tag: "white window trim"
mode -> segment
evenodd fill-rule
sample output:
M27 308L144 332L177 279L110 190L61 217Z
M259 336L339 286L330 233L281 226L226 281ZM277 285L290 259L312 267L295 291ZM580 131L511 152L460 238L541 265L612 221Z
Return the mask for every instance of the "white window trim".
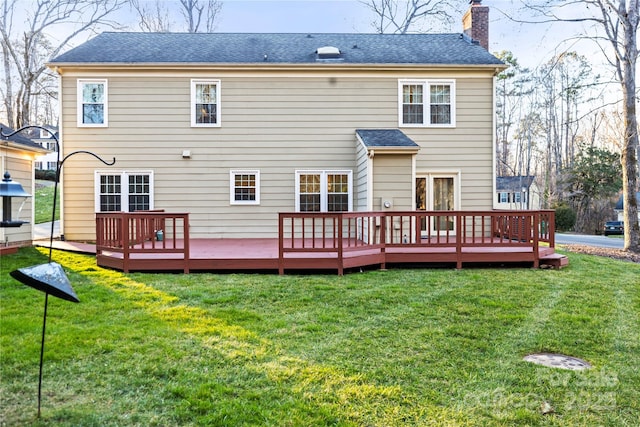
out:
M412 128L452 128L456 127L456 80L450 79L398 79L398 119L399 127ZM430 86L439 84L450 86L451 106L451 123L447 124L430 124L430 115ZM423 85L423 101L424 105L423 112L423 124L403 123L403 85Z
M230 170L230 205L260 205L260 170ZM235 176L240 174L244 174L255 175L255 185L256 195L255 193L256 200L248 201L241 201L235 200Z
M128 176L133 175L149 175L149 209L154 210L154 175L152 170L125 170L127 171L96 170L94 176L94 209L96 213L102 212L100 209L100 177L104 175L121 175L121 186L122 190L121 195L121 212L129 212Z
M108 79L77 79L77 127L108 127ZM104 84L104 98L103 102L104 110L103 123L83 123L83 108L84 100L82 99L83 93L83 85L88 83L95 83Z
M454 206L453 210L462 210L461 200L461 190L462 175L461 171L454 171L448 172L439 170L437 171L422 171L416 173L416 178L426 178L426 191L427 193L426 206L425 210L430 211L434 210L433 201L433 182L434 178L453 178L454 182ZM413 206L416 206L416 200L413 200Z
M321 188L320 191L320 212L327 213L328 212L328 187L327 176L331 174L343 174L348 176L348 185L349 189L348 196L348 212L352 212L353 208L353 175L352 170L295 170L295 212L300 212L300 175L318 174L321 176L320 183Z
M190 88L190 99L191 103L190 112L191 112L190 116L191 127L221 127L221 81L218 79L191 79ZM197 123L195 119L196 115L196 84L216 84L216 123Z

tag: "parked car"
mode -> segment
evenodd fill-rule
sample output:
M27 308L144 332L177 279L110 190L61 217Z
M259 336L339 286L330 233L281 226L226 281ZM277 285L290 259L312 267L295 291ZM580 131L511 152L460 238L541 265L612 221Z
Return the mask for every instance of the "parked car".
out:
M612 235L620 235L624 234L624 225L623 221L607 221L604 226L604 234L605 236Z

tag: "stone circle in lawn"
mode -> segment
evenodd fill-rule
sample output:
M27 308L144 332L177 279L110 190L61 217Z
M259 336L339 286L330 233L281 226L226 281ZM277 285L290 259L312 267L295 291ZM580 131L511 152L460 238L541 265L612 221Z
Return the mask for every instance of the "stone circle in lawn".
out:
M560 354L546 353L539 353L537 354L532 354L525 356L523 360L548 367L572 370L583 370L590 369L591 365L587 361L574 357Z

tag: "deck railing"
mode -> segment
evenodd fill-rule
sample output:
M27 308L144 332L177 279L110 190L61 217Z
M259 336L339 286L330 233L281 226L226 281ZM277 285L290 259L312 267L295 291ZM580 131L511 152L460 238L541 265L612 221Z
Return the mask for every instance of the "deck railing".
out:
M189 215L185 213L167 213L159 211L145 211L129 213L123 212L96 213L96 254L98 258L104 253L121 254L122 270L128 273L130 259L138 254L173 254L184 261L184 272L189 273ZM110 254L111 259L115 258Z
M546 242L552 249L554 245L555 214L553 210L535 211L400 211L378 212L322 213L279 213L279 270L283 272L288 254L307 252L334 252L340 267L347 252L368 249L377 249L384 253L386 248L404 248L434 246L455 248L457 255L457 267L461 268L462 252L465 248L480 247L514 247L531 248L534 265L538 265L538 250L540 242Z
M385 252L403 250L415 251L430 247L453 248L457 268L461 268L463 260L462 252L482 247L513 248L518 251L530 252L534 266L538 267L540 242L554 248L555 214L553 210L535 211L414 211L311 213L280 213L278 221L278 268L281 274L288 267L287 258L301 258L317 253L325 253L327 259L332 259L340 274L349 263L344 261L351 255L366 256L381 260L380 264L384 268ZM135 259L136 268L154 269L154 257L145 255L162 254L185 272L189 272L189 214L147 211L134 213L116 212L96 214L96 250L99 264L129 271L131 259Z

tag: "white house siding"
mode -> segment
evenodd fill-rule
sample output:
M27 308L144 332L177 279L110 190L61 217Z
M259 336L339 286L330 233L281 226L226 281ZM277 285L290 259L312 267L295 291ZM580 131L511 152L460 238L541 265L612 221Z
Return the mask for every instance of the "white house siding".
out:
M91 157L79 155L68 160L63 171L64 235L71 240L95 240L94 171L99 170L129 171L150 170L154 173L154 209L190 213L191 237L275 237L277 233L277 212L295 210L295 170L351 170L357 178L356 151L354 147L355 129L398 128L398 78L456 78L457 124L456 128L400 128L421 147L415 170L461 171L463 209L490 209L492 201L492 71L431 70L391 71L346 70L331 66L330 70L256 70L232 71L220 69L198 70L127 69L94 71L62 70L62 136L65 154L80 149L92 151L107 159L117 158L116 166L106 167ZM78 78L108 78L108 128L77 128L76 94ZM191 128L190 123L190 82L192 78L211 78L221 81L221 128ZM232 169L260 170L261 205L229 205L229 173ZM413 205L409 188L395 191L408 209ZM183 150L191 150L191 159L182 159ZM354 209L359 208L362 195L358 193Z

